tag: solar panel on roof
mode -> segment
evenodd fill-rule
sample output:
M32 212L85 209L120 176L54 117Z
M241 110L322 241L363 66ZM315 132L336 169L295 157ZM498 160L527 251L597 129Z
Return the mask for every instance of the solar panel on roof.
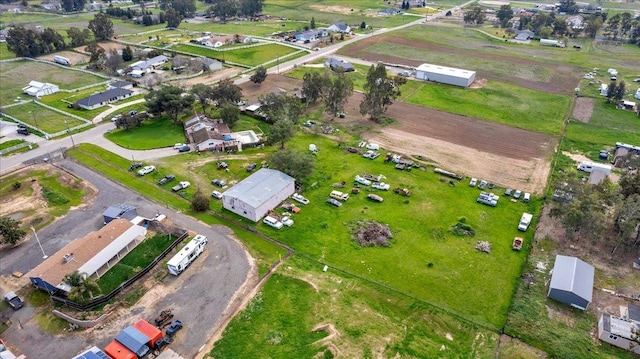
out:
M81 354L73 358L76 359L110 359L110 357L105 353L103 351L96 348L92 348Z

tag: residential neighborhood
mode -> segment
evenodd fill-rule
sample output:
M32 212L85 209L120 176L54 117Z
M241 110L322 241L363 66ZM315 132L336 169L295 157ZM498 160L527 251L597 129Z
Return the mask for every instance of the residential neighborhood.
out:
M8 0L0 4L0 308L0 358L426 358L636 358L640 353L640 7L636 2L542 3L371 0L354 2L285 0L54 2Z

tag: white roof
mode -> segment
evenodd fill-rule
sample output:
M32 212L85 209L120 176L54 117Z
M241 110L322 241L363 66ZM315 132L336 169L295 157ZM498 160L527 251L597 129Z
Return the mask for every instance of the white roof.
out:
M417 71L429 72L438 74L454 76L468 79L475 75L475 71L449 67L437 65L429 64L423 64L416 68Z
M259 104L255 104L247 106L245 110L248 111L253 112L259 109L262 106Z
M190 241L175 255L167 262L167 265L176 266L181 263L183 259L193 252L194 249L204 241L206 244L207 237L203 235L198 234Z
M95 273L110 260L113 258L131 243L138 237L145 234L147 230L143 227L138 225L133 225L117 238L78 269L79 273L86 273L89 277Z
M246 203L254 208L258 207L267 201L273 196L294 183L295 179L288 175L279 171L265 168L262 168L229 189L224 193L224 197L230 197L238 199Z
M593 286L595 269L589 264L575 257L559 255L557 254L552 274L550 285L550 289L556 289L574 293L588 302L592 301Z

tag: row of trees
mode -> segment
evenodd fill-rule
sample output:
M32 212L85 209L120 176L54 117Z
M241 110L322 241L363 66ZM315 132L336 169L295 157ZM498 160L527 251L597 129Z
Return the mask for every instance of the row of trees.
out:
M234 16L242 16L251 18L262 12L263 6L263 0L204 0L204 2L211 5L208 10L209 13L212 13L219 17L223 22L228 18Z
M637 228L640 224L640 173L632 174L628 172L622 175L617 188L608 180L594 186L585 183L573 177L560 180L561 187L573 193L573 200L566 204L557 204L551 209L550 216L559 218L565 229L565 234L568 239L577 241L586 240L604 248L608 248L613 254L619 247L625 247L629 250L638 250L640 245L640 232ZM631 164L637 168L640 164L640 159L630 157Z
M603 35L613 40L627 40L632 43L637 43L640 47L640 19L635 18L630 12L625 12L621 13L618 13L610 17L606 22L606 24L603 29Z

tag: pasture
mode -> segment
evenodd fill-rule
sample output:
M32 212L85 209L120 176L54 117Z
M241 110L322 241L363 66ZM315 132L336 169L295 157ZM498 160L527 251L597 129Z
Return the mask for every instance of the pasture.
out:
M2 83L0 90L0 106L4 106L13 103L18 96L23 99L30 98L26 95L22 94L22 88L26 87L31 80L51 83L59 86L60 88L69 90L96 83L104 82L105 79L91 74L67 69L55 65L26 60L24 61L15 61L2 64L2 72L0 72L0 83ZM21 76L16 76L16 74L21 74Z
M173 124L170 118L163 118L161 119L144 121L141 126L130 130L120 129L116 129L110 133L106 133L105 137L111 141L122 147L131 149L140 150L166 147L170 147L177 143L185 143L184 133L182 126Z
M9 115L44 132L51 134L66 130L68 128L72 128L86 123L75 118L67 116L58 112L49 109L31 102L6 108L3 110Z

